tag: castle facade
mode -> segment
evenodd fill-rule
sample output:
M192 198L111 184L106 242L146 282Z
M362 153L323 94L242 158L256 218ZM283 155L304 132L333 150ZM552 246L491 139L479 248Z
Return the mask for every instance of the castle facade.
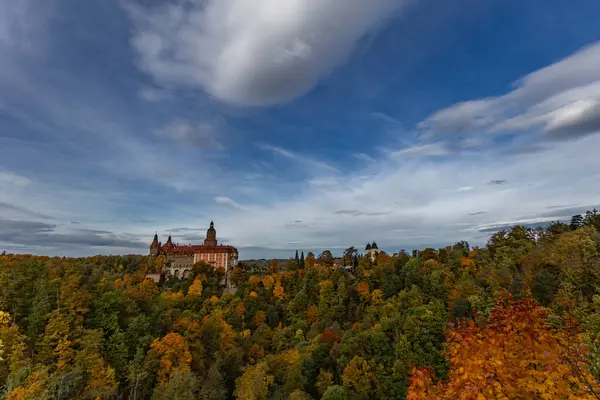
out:
M187 278L191 272L192 267L195 263L204 262L216 268L223 268L225 272L225 283L227 284L230 271L237 265L239 255L238 251L235 247L228 245L219 245L216 238L216 231L214 227L214 223L211 221L204 243L200 245L181 245L173 243L170 234L166 243L162 244L158 239L158 235L156 233L150 247L150 257L164 257L164 261L163 272L166 278L170 277Z

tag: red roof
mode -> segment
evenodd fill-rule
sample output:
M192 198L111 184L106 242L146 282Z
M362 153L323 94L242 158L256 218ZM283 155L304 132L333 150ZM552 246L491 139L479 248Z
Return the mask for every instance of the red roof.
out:
M169 246L166 245L161 248L162 252L169 254L186 254L209 253L238 253L238 251L235 247L227 245L207 246L209 245L181 245L177 246L172 244Z

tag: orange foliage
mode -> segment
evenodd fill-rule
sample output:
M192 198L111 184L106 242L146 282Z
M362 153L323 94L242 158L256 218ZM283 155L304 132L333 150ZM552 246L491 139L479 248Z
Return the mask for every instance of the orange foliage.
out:
M356 285L356 289L360 296L363 300L367 300L370 299L371 295L369 289L369 285L368 283L363 281L364 282L360 282Z
M452 365L447 381L433 384L430 371L413 369L407 399L486 399L490 398L507 399L556 399L567 398L590 399L596 398L594 393L600 393L600 387L586 368L586 349L582 335L569 326L560 329L550 327L544 310L529 297L515 302L509 295L500 298L497 306L493 309L487 322L479 324L473 321L462 324L447 334L449 360Z
M151 351L161 357L159 370L157 376L159 383L166 384L171 373L175 369L179 369L183 371L189 371L189 365L192 359L187 343L181 335L171 332L159 340L155 339L151 345Z
M324 343L332 343L340 340L340 336L338 335L334 332L330 330L327 330L322 333L320 337L320 341Z
M309 307L306 312L306 315L308 323L312 324L313 323L317 320L318 314L318 309L314 304L310 306Z
M248 357L251 364L253 364L260 360L260 359L264 357L264 350L261 346L256 343L253 343L248 352Z
M470 252L469 257L469 258L473 260L477 255L479 251L479 249L477 248L475 248Z
M241 319L242 318L244 317L245 313L245 308L244 303L240 302L235 307L234 312L237 317Z
M281 300L283 299L285 294L283 286L281 285L279 281L278 282L277 281L273 290L273 295L276 299Z

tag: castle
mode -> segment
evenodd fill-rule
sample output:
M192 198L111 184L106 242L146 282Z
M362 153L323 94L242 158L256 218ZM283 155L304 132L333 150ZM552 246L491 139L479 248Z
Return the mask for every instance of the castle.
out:
M152 242L150 246L150 257L164 257L164 261L163 272L166 277L187 278L191 272L192 267L195 263L204 262L216 268L223 268L225 272L224 284L228 284L230 271L237 265L239 253L235 247L227 245L218 245L216 237L216 232L214 224L211 220L203 245L181 245L173 243L170 234L167 241L164 245L158 240L158 234L155 234Z
M374 242L371 244L367 244L365 250L365 256L370 258L372 262L376 262L377 258L379 252L377 244Z

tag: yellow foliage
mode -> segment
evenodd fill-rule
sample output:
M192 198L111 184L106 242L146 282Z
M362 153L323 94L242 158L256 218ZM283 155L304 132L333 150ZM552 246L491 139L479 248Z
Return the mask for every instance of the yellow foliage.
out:
M267 275L263 277L263 284L266 290L270 290L272 286L273 286L275 282L275 278L271 275Z
M215 304L219 302L219 298L215 295L214 295L208 300L212 303Z
M318 392L320 396L322 396L329 386L333 385L333 374L330 372L323 370L321 370L317 378L316 387Z
M221 321L219 343L220 349L223 353L235 347L235 341L237 334L231 325L224 321Z
M11 318L10 314L4 311L0 311L0 327L8 327L11 322Z
M236 388L234 394L238 399L251 400L260 400L267 399L270 387L274 382L274 376L269 374L268 366L266 362L257 363L259 364L244 368L244 374L236 380Z
M188 290L188 296L196 297L200 297L201 296L203 291L203 287L201 278L197 277L196 277L193 282L190 286Z
M240 335L242 338L246 338L250 336L251 335L251 331L248 329L245 330L240 333Z
M255 291L251 291L249 295L251 297L257 297L258 295Z
M260 310L261 311L257 311L255 315L256 323L256 324L260 326L261 325L266 321L266 314L264 311Z
M279 283L281 282L277 282L273 290L273 294L276 299L281 300L284 298L284 294L285 294L283 286Z
M374 305L382 305L384 302L383 295L383 291L379 289L377 289L373 291L371 296L371 300Z
M364 396L367 396L373 387L374 379L374 375L366 360L358 356L355 356L344 370L342 378L343 383L351 388L358 393Z
M183 336L173 332L171 332L159 340L155 339L151 345L151 352L160 356L161 356L160 365L157 378L160 384L166 384L170 375L175 368L181 369L183 371L188 371L192 358L188 345Z

